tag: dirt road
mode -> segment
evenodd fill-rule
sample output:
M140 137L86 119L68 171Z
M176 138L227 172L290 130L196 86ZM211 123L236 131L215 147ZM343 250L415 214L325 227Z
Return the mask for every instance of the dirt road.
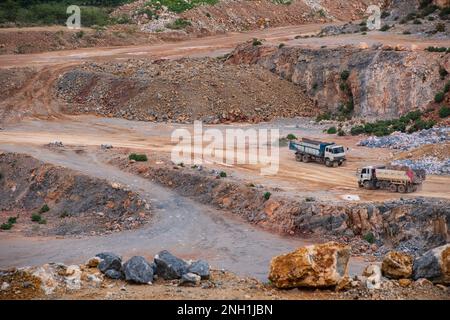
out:
M358 195L362 201L387 201L385 200L421 196L434 197L450 199L450 189L449 178L445 176L429 176L420 191L410 194L391 193L379 190L371 191L357 188L355 173L357 168L369 164L382 164L392 159L393 155L389 149L372 149L356 146L359 137L342 137L332 136L335 142L350 148L348 152L348 161L343 167L335 168L328 168L322 165L314 163L302 163L295 161L295 155L285 147L280 148L280 162L278 174L271 176L260 176L260 166L238 165L233 166L217 164L209 166L216 169L226 170L234 178L279 189L284 193L293 196L311 196L326 200L342 200L347 195ZM54 121L42 120L25 120L19 123L6 126L4 131L0 131L0 145L9 144L34 147L43 145L56 140L61 141L67 145L98 146L105 143L118 147L122 147L169 155L174 144L170 137L174 129L181 128L192 129L192 125L184 125L130 121L121 119L101 118L90 116L67 116ZM246 128L279 128L282 136L292 132L299 137L305 137L329 140L330 137L322 133L321 128L309 128L303 120L298 120L298 125L278 123L270 123L255 125L216 126L213 128L223 129L235 127Z
M395 45L399 44L409 47L413 44L422 49L432 45L437 46L450 46L450 40L446 39L434 40L429 40L418 37L404 35L388 34L381 32L371 32L366 35L357 34L301 39L295 39L297 35L314 34L327 24L309 24L305 25L271 28L243 33L237 32L171 43L117 47L89 48L32 54L14 55L0 55L0 68L35 66L58 65L74 62L110 60L115 59L120 60L135 57L144 57L158 59L171 59L183 57L212 56L219 56L229 52L238 44L254 38L263 39L268 43L278 44L282 42L288 45L302 45L315 48L319 48L324 45L328 46L357 45L363 41L369 45L376 43Z

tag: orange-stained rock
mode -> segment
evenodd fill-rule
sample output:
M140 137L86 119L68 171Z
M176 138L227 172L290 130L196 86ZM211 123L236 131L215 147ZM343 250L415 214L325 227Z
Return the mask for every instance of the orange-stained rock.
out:
M408 254L400 252L394 251L390 251L384 258L382 264L382 270L383 276L394 279L409 278L412 276L413 266L413 258Z
M281 288L308 287L318 288L323 287L335 287L347 276L348 268L347 264L350 256L350 247L346 245L333 242L322 244L302 247L291 253L275 257L271 260L269 279L276 287Z

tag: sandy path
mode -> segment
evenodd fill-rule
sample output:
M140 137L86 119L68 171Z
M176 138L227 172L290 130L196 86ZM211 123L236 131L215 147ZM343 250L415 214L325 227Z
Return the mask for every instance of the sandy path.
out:
M376 164L382 164L392 159L393 155L389 149L372 149L356 146L359 137L341 137L324 135L319 129L312 129L304 127L297 128L281 124L262 124L254 126L246 125L236 125L242 128L275 127L279 128L282 135L293 133L299 137L306 137L325 140L332 140L349 148L347 164L338 168L329 168L321 164L296 162L293 152L286 147L280 148L280 164L278 173L273 176L260 176L260 166L241 165L222 167L235 178L282 189L286 194L294 196L312 196L323 199L334 200L341 200L344 195L358 195L362 201L380 201L419 196L434 197L450 199L450 178L445 176L428 176L421 190L411 194L392 193L380 190L372 191L357 188L355 173L357 168L365 165ZM149 152L170 153L174 144L170 139L171 132L177 128L191 129L191 125L184 125L130 121L121 119L109 119L90 116L65 117L57 120L26 120L16 124L7 126L5 130L0 132L0 144L13 144L25 146L40 146L56 140L71 145L97 146L107 143L117 147L123 147L143 150ZM230 128L230 126L215 126L220 129ZM218 163L214 168L221 168Z
M243 33L236 32L171 43L116 47L88 48L32 54L16 55L0 55L0 68L5 68L31 66L41 66L63 64L74 62L110 60L115 59L119 60L136 57L161 58L172 58L206 56L218 56L229 52L238 44L253 38L264 39L267 43L278 44L282 42L288 45L299 45L316 48L323 46L357 45L362 42L369 44L380 43L394 45L398 44L409 47L413 44L422 49L431 46L450 46L450 39L431 40L418 37L380 32L371 32L366 35L356 34L317 38L295 39L296 35L315 33L328 24L309 24L303 25L271 28Z

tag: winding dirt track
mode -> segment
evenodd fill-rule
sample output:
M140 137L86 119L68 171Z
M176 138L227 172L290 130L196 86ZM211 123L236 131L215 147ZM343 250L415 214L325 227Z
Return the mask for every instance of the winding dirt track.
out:
M450 39L435 39L431 40L407 35L390 34L382 32L371 32L366 35L354 34L317 38L295 39L298 35L315 33L328 24L310 24L305 25L271 28L244 33L237 32L211 36L172 43L116 47L88 48L32 54L16 55L0 55L0 68L58 65L69 63L80 63L86 61L100 61L104 60L136 58L172 59L184 57L211 56L219 56L229 52L238 44L254 38L263 39L268 43L275 44L282 42L288 45L300 45L315 48L319 48L325 45L331 47L346 45L357 45L362 42L366 42L369 46L375 43L394 45L398 44L408 47L414 44L418 48L423 49L429 46L450 46Z

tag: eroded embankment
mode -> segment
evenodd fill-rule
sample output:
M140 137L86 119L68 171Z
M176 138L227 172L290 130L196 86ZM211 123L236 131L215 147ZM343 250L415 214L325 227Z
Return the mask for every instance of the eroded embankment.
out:
M228 61L235 64L257 64L298 85L314 102L318 109L323 112L328 111L344 115L350 115L367 118L390 118L397 117L415 109L424 109L430 106L437 92L442 90L447 80L450 69L450 54L434 53L423 51L415 51L401 46L395 50L389 46L381 47L381 45L370 48L366 45L359 48L353 47L324 48L316 49L294 46L285 46L281 48L273 46L254 46L250 42L237 47Z
M21 231L27 234L63 235L96 234L137 228L148 221L150 214L150 206L136 194L104 180L93 178L65 168L43 163L29 156L15 153L1 153L0 158L0 212L2 223L6 222L9 217L17 217L17 225L12 225L11 232ZM32 222L33 213L35 217Z
M274 194L267 200L264 194L269 190L227 178L220 178L217 172L213 172L180 166L161 165L153 166L143 163L130 162L123 155L111 159L112 164L173 189L182 195L193 198L197 201L226 210L242 217L251 223L270 230L286 234L311 235L323 235L349 239L362 237L371 242L376 242L380 246L402 248L413 253L420 253L430 248L446 243L450 237L450 210L449 201L423 198L390 201L384 203L374 202L366 203L332 202L309 198L294 199Z

